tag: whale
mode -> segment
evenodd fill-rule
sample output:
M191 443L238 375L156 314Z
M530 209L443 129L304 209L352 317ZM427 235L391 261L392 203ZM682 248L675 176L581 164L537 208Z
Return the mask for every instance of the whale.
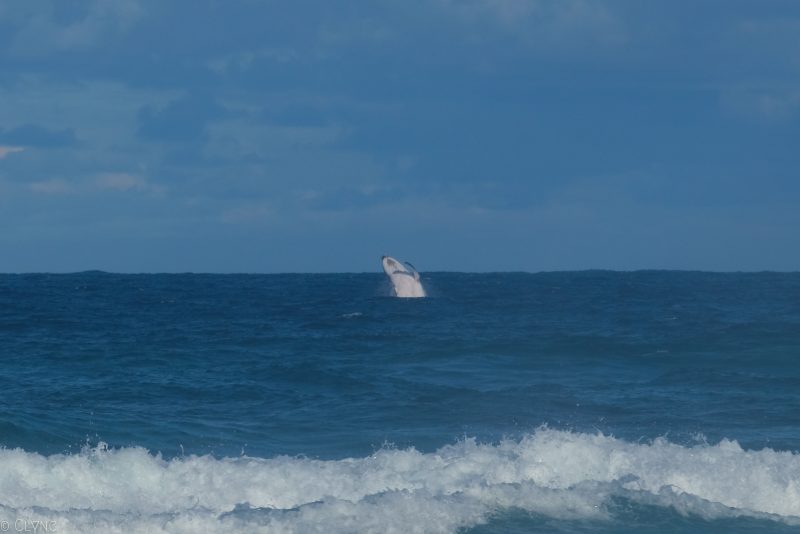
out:
M389 256L384 255L381 259L383 268L392 285L393 295L402 298L413 298L426 297L426 293L421 283L419 274L412 264L407 262L403 263Z

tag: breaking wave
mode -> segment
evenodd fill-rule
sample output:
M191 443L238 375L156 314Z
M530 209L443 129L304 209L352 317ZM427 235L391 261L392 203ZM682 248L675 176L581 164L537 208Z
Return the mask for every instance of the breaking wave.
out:
M18 449L0 449L0 521L56 526L58 532L213 532L238 529L259 532L449 532L487 522L496 514L515 509L555 519L613 520L612 498L619 497L709 519L742 515L800 525L800 454L770 450L743 450L735 440L685 447L661 438L648 443L632 443L601 434L585 434L541 428L522 439L483 445L469 438L431 453L385 448L368 457L326 461L294 457L273 458L193 456L165 459L142 448L107 449L104 445L72 455L45 456Z

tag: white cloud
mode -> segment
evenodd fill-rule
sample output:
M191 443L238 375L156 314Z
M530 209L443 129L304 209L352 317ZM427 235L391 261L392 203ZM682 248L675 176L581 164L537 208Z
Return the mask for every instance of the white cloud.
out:
M54 195L71 193L74 190L72 185L62 179L53 179L44 181L31 183L29 187L34 193L50 195Z
M68 181L62 178L52 179L31 183L28 187L33 193L52 195L72 193L86 195L98 192L114 192L125 193L129 192L142 193L158 196L165 194L167 189L163 186L151 183L141 176L127 173L103 173L92 178L73 181Z
M0 159L3 159L10 154L25 151L24 147L12 146L4 146L0 145Z
M588 44L610 46L623 45L628 39L627 32L621 18L617 16L603 3L584 0L562 0L556 1L536 0L439 0L441 5L450 10L466 23L481 25L490 24L503 30L525 43L535 47L567 49L582 48Z
M98 188L103 189L109 189L119 191L127 191L133 189L143 189L146 185L145 180L139 176L123 173L108 173L99 176L95 182Z
M300 54L297 50L287 47L282 47L274 48L267 47L254 50L250 50L232 54L216 57L208 61L207 65L209 69L218 74L223 75L229 72L244 72L250 70L254 62L261 61L266 61L276 63L288 63L296 61L300 58Z
M737 89L724 92L721 96L720 102L723 110L735 115L752 120L770 122L780 122L790 120L800 112L800 89L772 89L768 90L742 89Z
M163 194L167 191L164 186L153 184L149 182L141 176L127 173L103 173L96 177L94 181L94 185L97 189L124 192L130 191L151 193L159 195Z

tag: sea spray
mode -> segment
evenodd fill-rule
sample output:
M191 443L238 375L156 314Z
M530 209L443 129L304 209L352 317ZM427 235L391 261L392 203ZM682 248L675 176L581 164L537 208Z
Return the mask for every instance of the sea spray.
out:
M20 518L58 522L60 532L163 529L174 532L196 528L269 527L270 531L450 531L483 523L496 513L513 508L558 519L614 519L608 505L612 496L716 518L737 515L772 518L793 525L800 519L800 455L788 452L743 450L735 441L724 440L714 445L681 446L662 438L648 443L633 443L602 434L585 434L542 428L520 439L485 445L469 438L427 454L411 449L382 449L367 457L325 461L298 457L252 458L216 458L208 455L180 457L167 460L140 447L116 449L95 448L78 454L45 456L17 449L0 451L0 512L6 522Z

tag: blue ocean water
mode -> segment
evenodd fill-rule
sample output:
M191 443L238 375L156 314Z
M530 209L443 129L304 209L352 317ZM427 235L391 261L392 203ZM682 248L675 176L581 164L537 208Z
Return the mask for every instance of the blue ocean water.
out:
M423 273L429 299L393 299L383 274L204 275L122 275L105 273L0 275L0 522L41 521L60 532L473 532L791 532L800 526L800 273L582 272L525 274Z

